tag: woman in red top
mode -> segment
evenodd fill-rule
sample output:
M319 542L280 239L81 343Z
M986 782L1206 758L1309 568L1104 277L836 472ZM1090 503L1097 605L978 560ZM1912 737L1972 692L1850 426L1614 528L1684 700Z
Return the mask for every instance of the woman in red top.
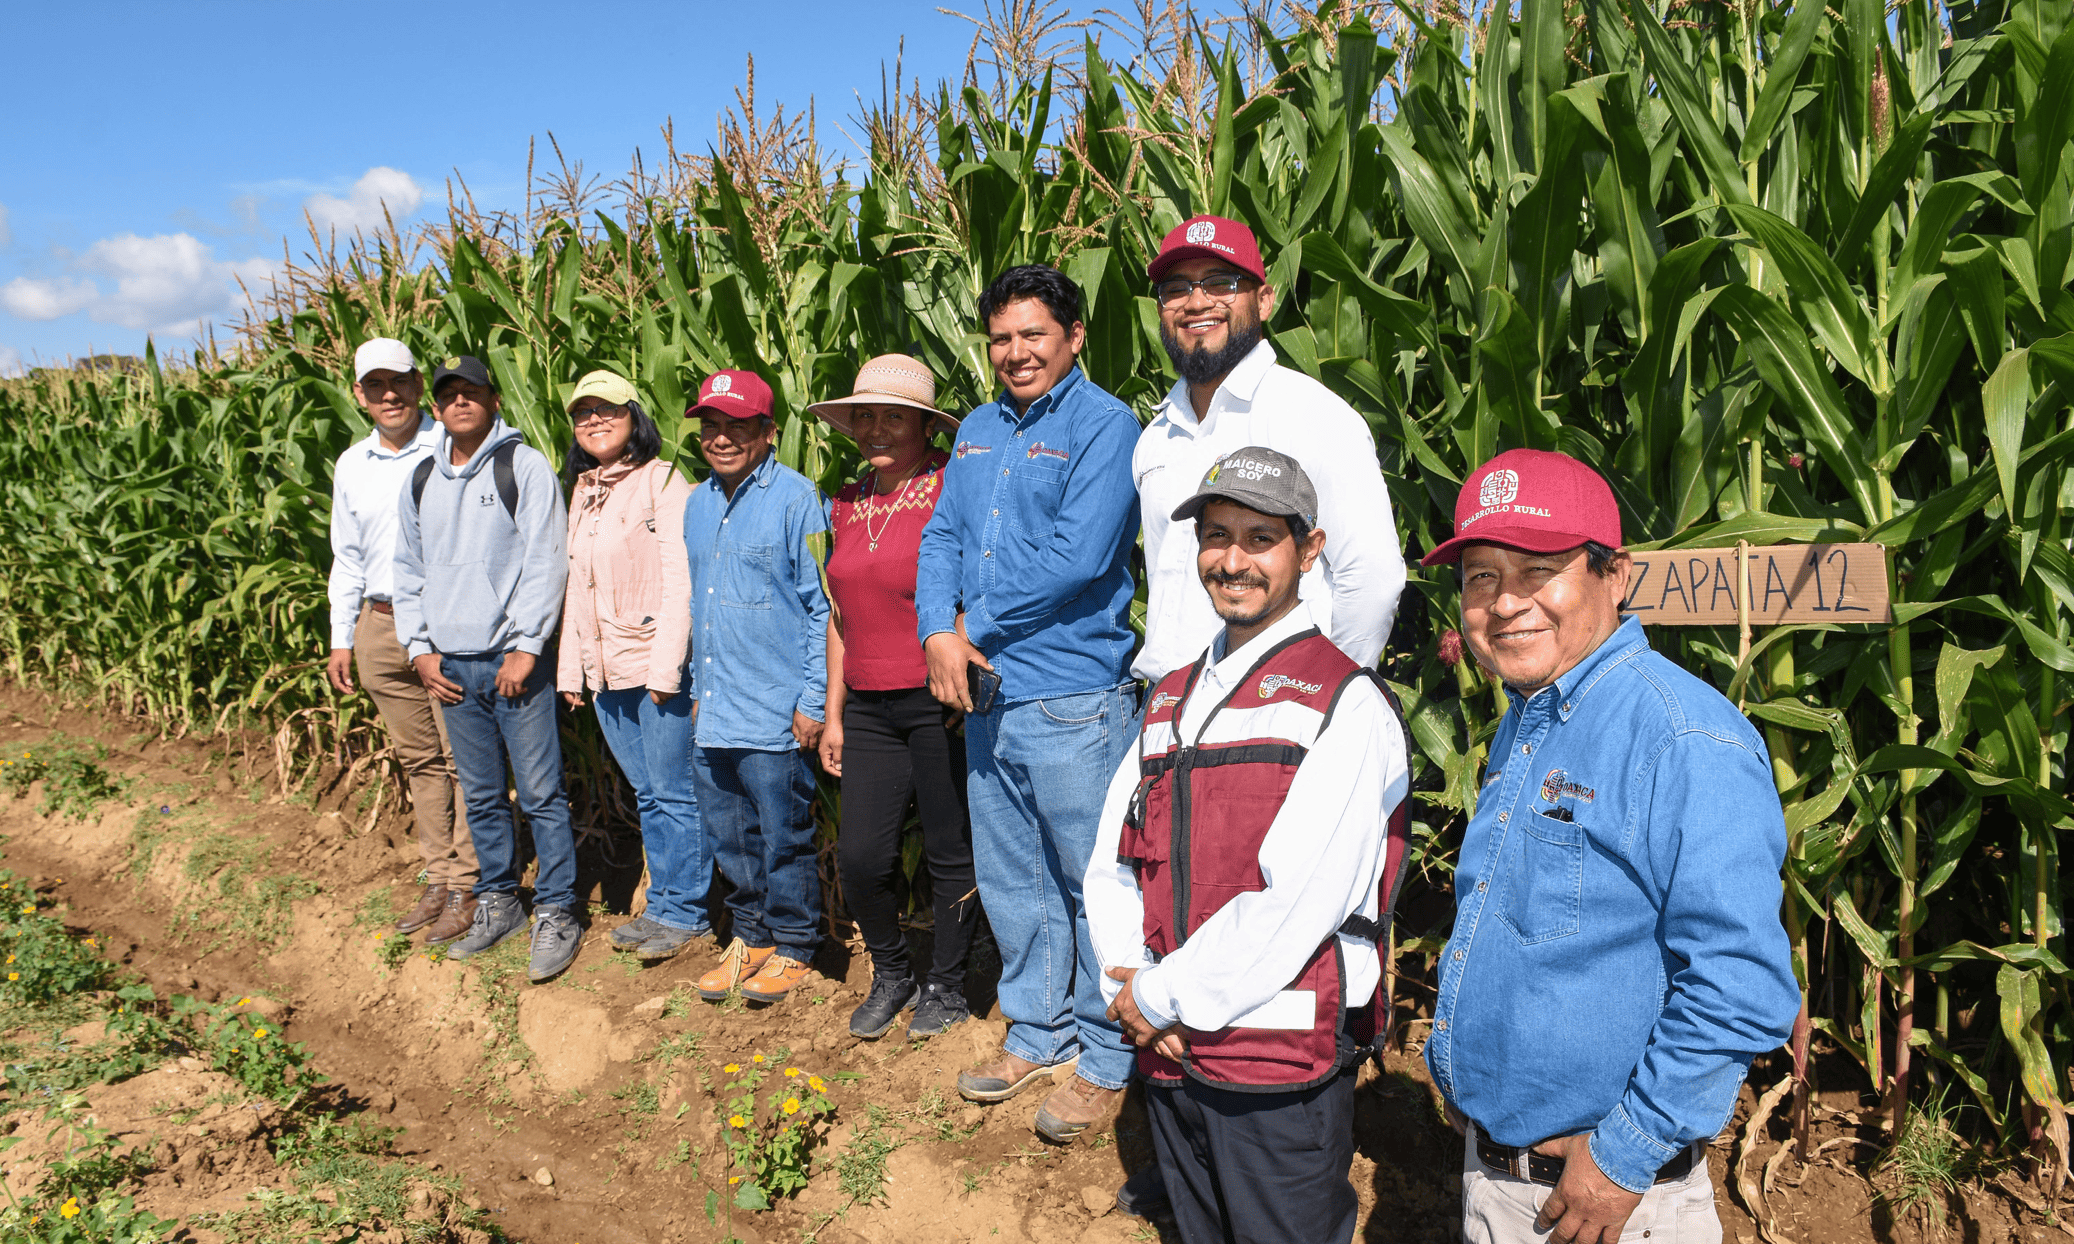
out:
M903 1009L914 1007L908 1038L932 1036L969 1016L962 990L964 963L978 906L966 806L964 740L954 711L945 709L927 689L927 665L918 638L914 596L921 534L938 501L947 454L929 443L933 431L955 432L957 420L934 408L935 384L925 365L902 354L875 357L860 370L851 397L816 404L809 409L855 440L870 470L839 492L830 505L832 548L825 568L832 605L827 634L827 710L820 751L823 767L842 781L838 857L846 902L874 961L873 989L850 1018L852 1034L875 1039L891 1029ZM893 894L901 837L911 799L918 806L934 902L933 966L925 983L916 983Z

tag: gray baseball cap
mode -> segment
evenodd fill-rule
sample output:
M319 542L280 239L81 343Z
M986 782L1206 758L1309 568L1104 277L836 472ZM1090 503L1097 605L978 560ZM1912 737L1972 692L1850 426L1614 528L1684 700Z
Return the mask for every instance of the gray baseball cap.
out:
M1308 526L1315 527L1318 505L1315 490L1306 472L1293 458L1274 450L1250 445L1220 457L1207 471L1196 492L1172 512L1173 521L1193 520L1210 500L1226 499L1266 515L1299 518Z

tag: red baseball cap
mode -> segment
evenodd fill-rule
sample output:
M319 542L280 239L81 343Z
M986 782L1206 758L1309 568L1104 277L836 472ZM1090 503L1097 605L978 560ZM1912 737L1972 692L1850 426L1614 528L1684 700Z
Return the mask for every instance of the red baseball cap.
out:
M1593 541L1617 550L1622 544L1621 521L1613 493L1603 478L1585 464L1563 453L1519 448L1497 455L1466 478L1455 506L1455 535L1427 554L1420 564L1428 566L1457 562L1465 545L1483 541L1535 553L1561 552Z
M773 412L773 395L767 383L754 372L743 370L722 370L706 378L700 386L697 402L685 412L687 417L710 411L727 417L742 419L771 416Z
M1222 260L1264 283L1268 279L1254 235L1248 227L1236 221L1212 215L1196 215L1165 235L1158 253L1148 266L1147 276L1156 283L1174 265L1186 259L1204 257Z

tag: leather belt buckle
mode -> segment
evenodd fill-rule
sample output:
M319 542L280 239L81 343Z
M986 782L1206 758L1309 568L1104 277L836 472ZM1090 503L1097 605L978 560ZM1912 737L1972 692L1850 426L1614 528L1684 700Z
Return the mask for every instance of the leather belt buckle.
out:
M1534 1152L1532 1148L1502 1145L1492 1141L1479 1125L1473 1124L1477 1157L1485 1166L1512 1177L1553 1187L1560 1180L1565 1164L1562 1159ZM1682 1179L1694 1169L1698 1147L1689 1145L1657 1171L1654 1182L1661 1183Z

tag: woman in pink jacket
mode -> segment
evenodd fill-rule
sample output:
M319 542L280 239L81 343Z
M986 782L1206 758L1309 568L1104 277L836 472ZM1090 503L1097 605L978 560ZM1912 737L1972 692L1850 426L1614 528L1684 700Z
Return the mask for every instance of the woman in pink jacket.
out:
M645 960L667 960L710 931L708 892L714 861L702 827L691 779L692 726L690 580L682 530L690 484L659 457L661 435L626 379L602 369L583 376L568 405L575 433L564 471L575 483L569 507L569 569L557 685L568 705L579 708L585 688L593 691L598 720L615 759L636 791L649 878L645 913L610 933L609 942Z

